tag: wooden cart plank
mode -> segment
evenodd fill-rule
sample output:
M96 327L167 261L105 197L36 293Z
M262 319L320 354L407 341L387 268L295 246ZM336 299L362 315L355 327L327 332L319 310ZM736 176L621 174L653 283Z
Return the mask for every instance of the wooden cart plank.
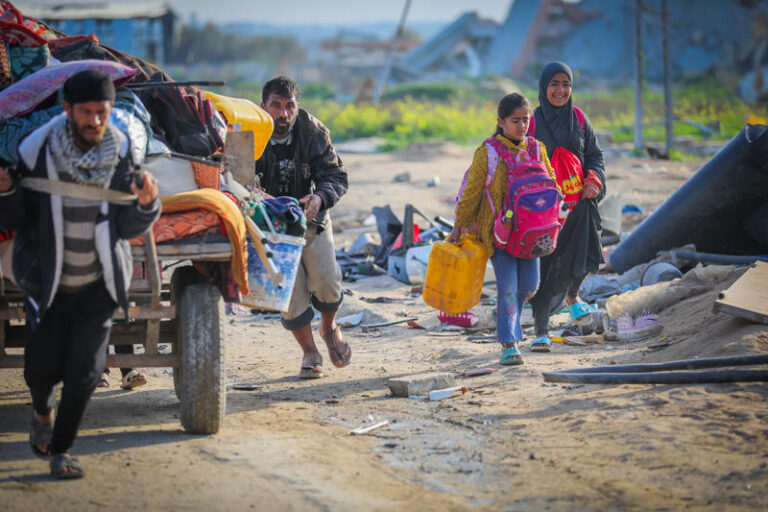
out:
M120 354L107 356L107 366L113 368L139 368L162 367L181 367L181 360L179 354L160 354L152 356L128 354ZM16 355L0 354L0 368L24 368L24 355Z

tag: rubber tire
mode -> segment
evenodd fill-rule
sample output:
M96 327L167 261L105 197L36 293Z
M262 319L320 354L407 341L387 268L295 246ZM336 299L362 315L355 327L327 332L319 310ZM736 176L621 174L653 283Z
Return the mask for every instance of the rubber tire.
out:
M178 310L181 292L186 286L197 283L203 282L204 278L191 266L184 266L176 269L172 275L170 286L170 294L171 304L175 306ZM182 367L173 367L173 381L175 394L180 401L183 399L182 394ZM176 339L171 345L172 353L177 354L182 354L181 332L177 326L177 334Z
M180 421L186 432L192 434L213 434L219 431L224 422L226 410L226 376L224 350L225 319L224 302L220 292L214 284L197 276L189 280L184 275L183 286L180 286L176 309L178 328L178 343L181 348L182 364L178 379L180 383L181 399Z

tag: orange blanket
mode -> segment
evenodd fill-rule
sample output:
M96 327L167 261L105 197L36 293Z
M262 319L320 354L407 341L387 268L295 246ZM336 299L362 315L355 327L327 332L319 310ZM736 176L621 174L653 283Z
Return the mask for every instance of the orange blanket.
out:
M218 215L225 227L227 236L232 247L232 255L231 264L234 280L243 295L249 294L247 267L246 227L242 214L235 203L224 194L217 190L211 189L199 189L199 190L181 193L161 198L162 208L163 213L167 213L199 209L208 210Z

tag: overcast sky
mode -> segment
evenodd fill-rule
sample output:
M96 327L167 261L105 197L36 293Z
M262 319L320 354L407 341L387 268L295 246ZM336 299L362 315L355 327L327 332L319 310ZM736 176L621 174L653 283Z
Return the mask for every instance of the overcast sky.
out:
M221 22L243 21L260 22L275 25L298 24L331 24L356 22L399 21L406 0L216 0L165 0L180 17L183 22L188 22L191 11L196 13L198 21L203 22L210 20ZM511 0L412 0L408 15L407 22L444 22L453 20L466 11L477 11L481 16L500 21L506 17ZM24 5L69 3L65 0L18 0L13 3L23 12ZM154 3L141 0L135 3ZM106 0L110 3L121 3L113 0ZM85 2L96 0L79 0Z

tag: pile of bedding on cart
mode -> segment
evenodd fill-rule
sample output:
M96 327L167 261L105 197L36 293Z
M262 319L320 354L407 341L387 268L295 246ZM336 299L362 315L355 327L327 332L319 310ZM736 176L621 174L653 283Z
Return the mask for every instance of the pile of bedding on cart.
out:
M272 252L261 245L265 238L259 227L268 231L281 224L281 219L270 218L270 211L243 181L243 176L252 176L254 159L259 157L272 131L272 118L251 101L208 93L193 85L175 82L157 66L99 43L95 34L69 36L36 19L25 16L9 2L0 2L0 165L7 167L18 163L18 144L34 130L63 113L59 91L67 78L83 69L96 69L110 75L118 95L109 121L129 136L133 160L158 178L163 214L153 228L154 240L159 243L190 238L226 236L232 246L231 272L233 281L244 295L249 294L248 253L265 261ZM246 133L246 158L227 155L227 138L236 138ZM132 240L132 245L143 245L144 238ZM269 263L273 280L277 272L274 265ZM237 290L225 299L236 300ZM0 232L0 240L13 235ZM257 133L254 138L246 129Z

